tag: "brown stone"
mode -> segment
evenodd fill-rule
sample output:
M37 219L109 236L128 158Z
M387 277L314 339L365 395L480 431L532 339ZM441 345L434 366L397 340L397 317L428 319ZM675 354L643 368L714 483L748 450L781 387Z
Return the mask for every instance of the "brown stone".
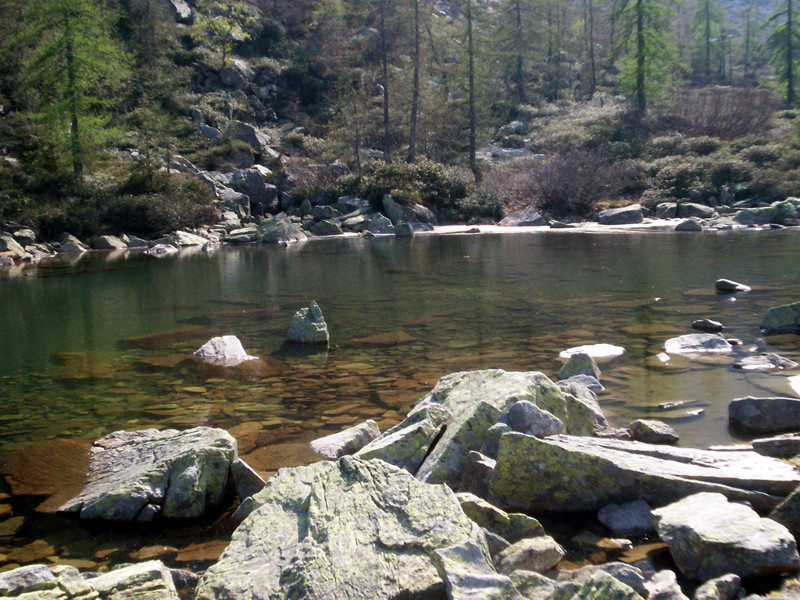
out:
M190 359L184 354L170 354L172 355L149 357L141 359L136 362L137 366L143 367L147 370L155 370L159 371L163 370L170 371L175 369L183 362L189 362Z
M203 562L208 561L216 561L229 544L229 540L213 540L211 541L193 544L179 550L174 560L179 563Z
M37 540L19 548L15 548L10 551L8 555L8 559L19 563L31 563L36 562L51 556L55 555L55 548L44 540Z
M209 332L205 327L199 326L190 327L171 330L140 336L130 337L123 340L123 344L139 348L151 350L174 346L180 343L186 343L208 338Z
M163 561L161 562L172 560L178 553L178 549L174 547L170 546L154 545L156 546L145 546L136 551L129 554L130 559L136 562L143 562L157 559Z
M8 504L0 504L0 520L7 519L13 515L13 511L12 507Z
M261 475L273 475L279 468L288 467L303 466L318 461L319 457L310 448L306 441L292 441L285 443L279 443L259 448L248 454L241 456L253 469Z
M56 359L61 363L53 375L54 379L61 380L78 380L101 379L111 378L113 372L106 355L90 352L63 352L56 354Z

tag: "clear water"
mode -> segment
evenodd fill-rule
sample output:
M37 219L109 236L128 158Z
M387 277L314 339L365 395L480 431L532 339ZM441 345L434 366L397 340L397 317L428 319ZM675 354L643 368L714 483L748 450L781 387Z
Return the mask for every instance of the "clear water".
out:
M75 261L50 261L0 279L0 474L0 503L10 503L12 518L25 518L22 528L0 527L0 565L22 564L32 556L84 565L128 558L130 532L102 533L45 513L80 485L85 465L80 458L91 441L117 429L211 425L231 430L239 441L241 455L263 474L313 460L307 441L372 417L383 428L393 425L444 373L493 367L509 370L539 370L553 377L561 365L557 353L574 345L605 342L626 347L626 355L602 366L606 390L599 399L612 425L622 426L639 417L661 418L676 427L683 445L701 447L735 441L727 427L727 402L742 395L792 394L786 377L798 373L748 374L731 367L738 355L707 363L674 359L664 365L657 358L667 338L689 332L693 319L712 318L726 325L725 335L742 339L744 352L760 337L759 325L769 307L800 300L800 232L785 230L691 235L653 232L609 234L554 232L532 234L420 236L408 241L390 238L321 240L290 247L224 247L210 255L195 251L164 259L136 256L91 255ZM250 354L271 356L285 364L278 374L211 372L191 360L191 352L215 335L237 334ZM293 354L280 347L293 313L313 299L319 302L331 330L331 348L327 353ZM225 534L211 525L160 534L159 541L180 548ZM753 286L751 293L727 297L713 292L714 281L724 276ZM771 339L771 350L800 362L798 337ZM692 400L692 405L671 411L659 410L660 403ZM53 549L19 553L44 539ZM116 555L97 550L112 539ZM689 418L684 411L703 407L703 414ZM69 533L70 544L55 539Z

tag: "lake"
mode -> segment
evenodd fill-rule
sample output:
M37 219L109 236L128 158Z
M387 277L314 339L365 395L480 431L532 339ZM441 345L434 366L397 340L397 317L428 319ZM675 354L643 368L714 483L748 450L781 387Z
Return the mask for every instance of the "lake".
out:
M553 378L560 367L559 352L572 346L602 342L626 347L626 355L601 365L606 391L598 398L612 426L624 426L639 417L659 418L671 424L681 436L681 445L699 447L738 441L727 427L727 402L742 395L791 395L786 373L748 374L731 366L761 337L759 325L769 307L800 300L799 231L781 230L685 234L656 232L599 234L567 231L469 235L421 235L411 239L325 239L292 246L222 247L208 255L200 250L162 259L139 255L92 254L70 260L56 258L0 279L0 474L0 527L0 567L46 559L88 568L129 559L137 548L157 542L171 547L164 559L183 566L211 557L228 532L216 522L155 533L97 530L49 514L81 484L89 442L118 429L212 426L229 429L239 441L240 455L262 473L315 460L306 443L372 417L384 429L396 423L445 373L474 369L539 370ZM691 322L702 317L722 321L725 335L743 341L737 353L707 362L658 358L668 338L691 332ZM259 373L205 369L190 357L211 336L238 335L249 354L272 358ZM281 347L293 313L313 299L321 306L331 331L331 348L326 352L299 352ZM771 351L800 362L798 337L769 339ZM723 276L752 286L752 292L733 296L714 293L714 282ZM665 412L658 405L681 401L688 404Z

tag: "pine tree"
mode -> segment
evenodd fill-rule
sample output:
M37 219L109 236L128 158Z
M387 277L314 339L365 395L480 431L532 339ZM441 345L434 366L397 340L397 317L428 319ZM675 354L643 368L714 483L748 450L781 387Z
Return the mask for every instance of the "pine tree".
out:
M697 38L698 66L695 78L705 84L712 83L714 70L716 61L716 71L724 73L724 34L725 30L724 15L715 0L699 0L698 6L694 16L694 28Z
M57 140L67 140L75 180L82 180L87 151L105 121L103 115L110 100L109 89L121 82L127 71L121 47L109 36L109 17L103 3L96 0L38 0L26 6L20 32L16 42L26 50L20 73L22 86L33 95L32 113L39 119L51 125L48 129Z
M776 66L778 82L784 92L787 105L791 107L796 105L795 77L797 66L797 48L800 41L800 25L794 12L796 8L793 0L785 0L784 9L777 12L768 19L765 25L776 23L768 39L768 45L772 52L771 62Z

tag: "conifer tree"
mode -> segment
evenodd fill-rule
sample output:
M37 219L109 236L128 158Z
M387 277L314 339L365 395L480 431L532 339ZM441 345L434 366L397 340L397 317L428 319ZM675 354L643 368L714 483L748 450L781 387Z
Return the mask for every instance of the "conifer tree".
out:
M786 104L792 108L796 103L795 77L797 66L797 50L800 39L800 27L796 13L796 7L793 0L785 0L784 7L769 18L765 25L773 24L774 26L768 38L768 45L772 52L771 62L776 68L778 82L784 92Z

